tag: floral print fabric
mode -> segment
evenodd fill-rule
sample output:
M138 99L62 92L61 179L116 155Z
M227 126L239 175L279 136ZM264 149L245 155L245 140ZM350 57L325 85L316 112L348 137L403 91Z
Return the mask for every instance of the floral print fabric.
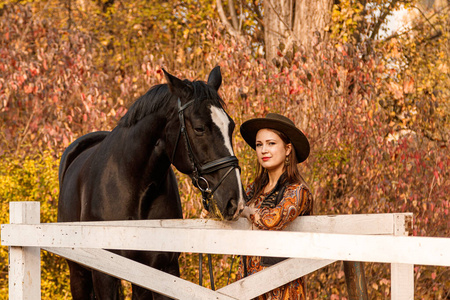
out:
M273 208L265 207L260 206L267 194L262 194L252 203L248 203L248 205L253 204L256 209L255 214L250 216L253 225L262 230L281 230L284 228L298 216L311 214L313 202L311 193L307 187L301 183L287 185L283 197L279 204ZM306 293L303 278L299 278L265 294L259 296L254 299L263 300L301 300L306 299ZM248 276L266 268L261 265L261 257L256 257L246 256L247 268ZM238 279L244 278L244 267L241 259L238 272ZM251 194L253 187L253 183L247 189L247 195Z

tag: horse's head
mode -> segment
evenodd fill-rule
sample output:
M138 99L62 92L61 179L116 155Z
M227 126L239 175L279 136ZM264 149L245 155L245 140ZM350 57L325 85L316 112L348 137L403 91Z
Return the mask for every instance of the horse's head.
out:
M244 206L244 192L242 186L237 158L234 155L232 144L232 135L235 124L222 107L223 102L217 92L222 82L220 67L215 67L209 75L208 82L181 80L164 71L169 89L172 95L172 99L176 104L172 114L168 118L166 137L167 153L171 159L172 164L181 172L187 174L191 177L194 184L202 193L204 207L214 216L220 219L232 220L237 219Z

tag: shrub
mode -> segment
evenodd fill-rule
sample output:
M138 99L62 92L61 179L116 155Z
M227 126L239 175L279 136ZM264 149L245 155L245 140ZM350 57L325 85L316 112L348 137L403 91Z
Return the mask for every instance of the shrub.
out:
M58 162L52 156L47 153L22 157L6 153L0 159L0 191L0 199L1 207L0 224L9 223L9 201L39 201L41 205L41 222L56 222L57 212L58 182ZM68 268L66 262L61 257L42 251L41 254L41 268L42 272L41 281L41 293L43 299L62 299L67 298L69 294L68 277ZM8 247L0 247L0 274L0 299L8 299Z

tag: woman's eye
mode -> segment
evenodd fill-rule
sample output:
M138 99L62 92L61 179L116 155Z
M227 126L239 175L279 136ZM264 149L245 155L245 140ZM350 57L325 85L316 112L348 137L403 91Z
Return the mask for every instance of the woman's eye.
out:
M256 147L261 147L263 145L261 144L256 144Z

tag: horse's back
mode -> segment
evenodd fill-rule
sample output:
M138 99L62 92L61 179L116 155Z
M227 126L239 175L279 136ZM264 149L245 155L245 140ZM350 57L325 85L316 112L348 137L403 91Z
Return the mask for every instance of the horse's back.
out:
M100 131L94 132L82 136L69 145L61 157L59 169L59 181L60 191L58 205L58 222L79 221L79 217L81 209L81 205L80 201L73 201L79 198L79 192L76 187L77 181L74 177L78 171L77 169L81 167L80 165L75 165L78 163L85 160L84 156L88 155L89 150L101 143L109 133L108 131ZM71 171L67 174L67 170L71 167ZM76 164L73 163L79 158Z
M95 132L89 133L80 137L68 146L63 153L60 161L59 170L59 183L61 187L63 179L65 173L67 169L74 160L84 151L96 145L105 139L105 138L109 133L109 131L99 131Z

